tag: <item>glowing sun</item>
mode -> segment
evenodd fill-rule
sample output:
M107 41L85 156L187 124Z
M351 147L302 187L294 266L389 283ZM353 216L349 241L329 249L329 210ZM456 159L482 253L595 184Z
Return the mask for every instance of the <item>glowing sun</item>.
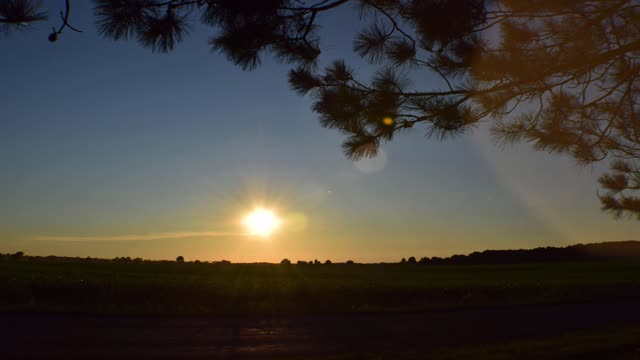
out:
M245 216L243 223L247 228L250 234L263 237L267 237L273 233L280 225L281 221L273 211L267 209L259 208L252 211L252 212Z

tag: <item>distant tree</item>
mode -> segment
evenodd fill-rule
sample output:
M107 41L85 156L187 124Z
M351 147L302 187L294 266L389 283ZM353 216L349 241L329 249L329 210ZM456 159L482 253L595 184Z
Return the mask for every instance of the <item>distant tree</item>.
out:
M289 259L285 258L281 260L280 264L283 265L291 265L291 261Z
M18 260L24 257L24 252L20 251L19 251L15 253L11 255L10 254L10 259L14 260Z
M564 261L589 261L607 259L636 258L640 257L640 241L623 241L621 242L612 242L589 244L578 244L560 248L549 247L530 249L526 250L522 249L516 250L487 250L480 252L476 252L466 255L459 254L444 258L434 257L427 262L434 264L449 264L453 265L462 264L509 264Z
M298 260L297 263L297 265L307 265L307 262L300 260Z
M410 264L417 264L417 261L415 257L412 256L408 258L407 263Z
M210 47L244 69L255 69L267 54L294 66L289 75L290 86L300 94L310 94L323 127L340 130L346 137L343 148L349 159L375 156L381 143L391 141L397 134L418 129L429 137L442 140L464 133L486 118L493 123L492 137L497 144L527 141L537 150L567 154L580 164L589 164L609 158L614 160L611 173L600 177L602 208L617 217L634 214L640 220L640 127L638 103L640 96L640 9L635 0L396 0L201 0L94 0L96 21L100 35L115 40L133 39L155 52L169 52L189 33L190 22L196 19L217 31L209 41ZM369 81L358 78L353 69L340 59L321 70L316 67L321 50L317 21L332 17L330 12L356 2L365 28L354 37L354 52L380 67ZM40 2L31 0L0 0L0 22L7 31L47 18L40 10ZM61 26L48 37L54 42L69 23L69 4L67 0ZM431 79L426 90L413 85L411 79Z
M402 258L400 262L402 264L406 264L407 262L408 261L404 258Z
M459 255L454 255L449 258L449 262L456 264L461 264L465 263L467 259L466 256L467 255L463 255L457 254Z
M322 263L317 259L315 259L313 263L315 264L313 265L318 265Z
M176 262L182 263L184 262L184 258L183 256L179 256L176 258Z
M331 260L326 260L324 264L327 265L331 265L332 264Z
M351 265L355 263L354 262L353 260L347 260L346 263L347 265Z
M420 264L428 264L429 262L429 258L427 257L423 257L417 262Z

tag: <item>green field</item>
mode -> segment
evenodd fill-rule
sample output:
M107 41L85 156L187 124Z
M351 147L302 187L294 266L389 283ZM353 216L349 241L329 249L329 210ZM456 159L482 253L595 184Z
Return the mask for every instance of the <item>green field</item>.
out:
M428 265L382 264L283 265L275 264L227 264L152 262L131 263L78 261L15 261L0 261L0 307L4 310L23 310L69 312L184 314L295 314L338 312L407 311L469 307L495 307L526 304L608 301L619 299L640 299L640 261L617 261L527 264L515 265Z

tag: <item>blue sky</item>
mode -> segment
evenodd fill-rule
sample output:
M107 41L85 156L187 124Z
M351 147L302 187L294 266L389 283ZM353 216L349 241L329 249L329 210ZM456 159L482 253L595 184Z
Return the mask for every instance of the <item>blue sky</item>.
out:
M630 220L615 221L599 210L596 179L605 166L580 168L569 159L531 151L524 144L499 150L489 142L485 124L469 135L442 144L425 138L419 130L383 147L387 161L357 167L340 153L341 134L321 128L307 98L296 96L287 86L287 67L268 60L254 72L244 72L208 49L207 40L214 30L196 25L191 35L170 54L154 54L132 42L114 42L97 37L89 2L75 2L71 22L85 33L65 33L55 45L46 42L51 20L25 32L15 32L0 41L0 65L2 69L0 134L0 252L24 251L31 254L113 257L173 258L183 254L187 259L247 261L278 261L282 258L375 261L390 261L409 256L440 256L493 248L515 248L635 239L640 232L640 223ZM321 19L325 63L343 56L365 74L373 69L352 55L350 37L358 25L345 10L328 26L328 18ZM287 221L268 241L241 236L240 218L257 204L272 207ZM63 2L46 1L54 15ZM426 77L420 85L433 86Z

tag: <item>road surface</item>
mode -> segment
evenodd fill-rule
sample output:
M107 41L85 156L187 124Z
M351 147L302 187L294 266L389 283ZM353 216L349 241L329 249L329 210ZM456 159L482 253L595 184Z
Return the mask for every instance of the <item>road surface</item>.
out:
M469 309L412 313L374 313L319 316L232 318L185 316L111 316L0 313L0 359L22 358L107 359L244 359L321 356L335 354L352 353L424 351L438 347L471 344L504 342L532 337L558 335L566 332L634 325L640 325L640 306L635 301L606 304L569 304L486 309Z

